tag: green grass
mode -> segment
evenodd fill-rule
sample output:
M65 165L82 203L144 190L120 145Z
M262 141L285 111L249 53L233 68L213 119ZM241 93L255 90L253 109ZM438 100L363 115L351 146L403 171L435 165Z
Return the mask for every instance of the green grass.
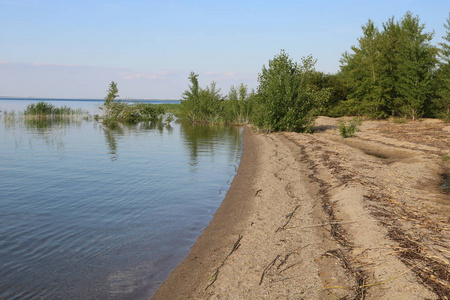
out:
M170 113L176 116L178 116L181 110L181 104L179 103L173 103L168 104L154 104L154 106L159 107L161 107L166 113Z
M406 118L394 118L393 121L395 123L402 124L407 122Z
M443 153L442 156L443 161L445 162L450 160L449 153Z
M362 119L360 118L354 118L353 120L349 121L343 121L339 123L339 131L341 135L343 138L354 137L356 136L356 132L360 130L358 128L362 123Z
M74 116L80 116L87 113L80 109L73 109L66 106L57 107L49 103L43 102L41 101L36 103L32 103L28 105L24 112L24 116L39 117L53 117Z

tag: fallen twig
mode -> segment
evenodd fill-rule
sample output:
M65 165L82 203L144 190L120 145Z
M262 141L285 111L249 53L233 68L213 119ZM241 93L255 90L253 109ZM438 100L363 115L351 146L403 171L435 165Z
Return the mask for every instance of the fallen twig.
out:
M329 225L339 225L348 224L357 223L360 221L343 221L345 222L329 221L331 222L326 222L319 224L314 225L300 226L296 226L290 227L287 229L297 228L302 229L318 227L321 227Z
M291 213L289 213L286 217L287 219L284 225L280 227L275 231L278 232L285 229L288 224L292 218L295 212L300 206L301 205L297 205Z
M210 279L211 281L207 286L205 289L206 291L217 279L220 268L224 265L225 262L232 253L239 248L240 244L241 246L240 242L243 236L239 235L238 238L238 239L233 246L233 247L226 257L225 257L221 263L217 268L215 272L211 277Z
M281 255L277 255L275 259L268 264L262 273L259 284L260 285L262 284L264 277L268 270L269 269L274 265L280 256Z

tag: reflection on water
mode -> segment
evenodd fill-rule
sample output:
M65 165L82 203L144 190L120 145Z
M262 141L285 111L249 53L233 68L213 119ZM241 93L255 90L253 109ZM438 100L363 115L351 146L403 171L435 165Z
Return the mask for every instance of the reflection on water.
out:
M236 155L233 151L234 145L238 145L241 146L241 137L240 139L241 128L237 127L218 125L183 123L181 125L181 131L184 142L189 153L191 166L196 166L198 163L198 157L199 153L208 152L214 154L218 144L229 145L228 149L232 155Z
M162 122L141 122L136 124L123 124L119 123L113 128L102 127L105 135L106 142L109 148L109 152L108 152L111 156L111 160L115 160L118 158L118 154L117 139L121 139L122 137L131 135L147 131L158 132L161 136L165 134L169 135L173 133L173 127L169 124L165 124Z
M58 117L48 118L24 117L23 121L26 127L29 129L47 130L48 129L52 130L56 128L62 128L68 125L81 125L82 120L87 120L84 118L72 116L67 117Z
M2 111L0 128L0 255L0 299L148 299L158 286L186 254L219 205L235 173L241 151L241 137L239 128L171 123L171 125L143 123L132 126L121 126L114 130L105 129L101 124L82 118L48 122L41 120L26 121L17 114L5 116Z

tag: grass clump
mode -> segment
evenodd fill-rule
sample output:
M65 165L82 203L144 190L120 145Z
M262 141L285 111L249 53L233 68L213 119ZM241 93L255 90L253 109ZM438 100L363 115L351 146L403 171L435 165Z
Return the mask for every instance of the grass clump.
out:
M362 123L362 119L360 118L355 118L350 121L343 121L339 123L339 131L342 137L345 138L351 137L355 137L357 131L359 131L358 125L359 127Z
M442 160L445 162L449 161L450 159L449 153L443 153L442 156Z
M67 106L57 107L51 104L46 102L41 101L36 103L32 103L28 105L24 112L24 116L39 117L39 118L48 117L52 118L53 117L75 116L84 114L84 111L80 109L73 109Z

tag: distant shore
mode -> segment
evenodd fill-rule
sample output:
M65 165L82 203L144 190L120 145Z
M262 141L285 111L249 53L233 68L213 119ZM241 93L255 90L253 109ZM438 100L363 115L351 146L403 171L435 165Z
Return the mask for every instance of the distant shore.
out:
M88 98L59 98L37 97L24 97L4 96L0 96L0 100L27 100L34 101L32 100L41 101L94 101L104 101L104 99ZM182 101L179 99L162 99L139 98L135 99L117 99L123 101L142 102L163 101L175 101L173 102Z
M450 139L450 125L438 120L425 120L398 125L390 121L364 121L356 138L342 139L337 130L339 119L322 117L317 120L314 134L280 133L256 134L246 127L244 138L244 151L238 171L222 204L187 256L155 293L151 299L308 299L364 298L369 299L437 299L448 294L448 276L438 270L449 268L450 228L446 221L450 212L448 205L449 195L441 183L450 170L450 161L443 158Z

